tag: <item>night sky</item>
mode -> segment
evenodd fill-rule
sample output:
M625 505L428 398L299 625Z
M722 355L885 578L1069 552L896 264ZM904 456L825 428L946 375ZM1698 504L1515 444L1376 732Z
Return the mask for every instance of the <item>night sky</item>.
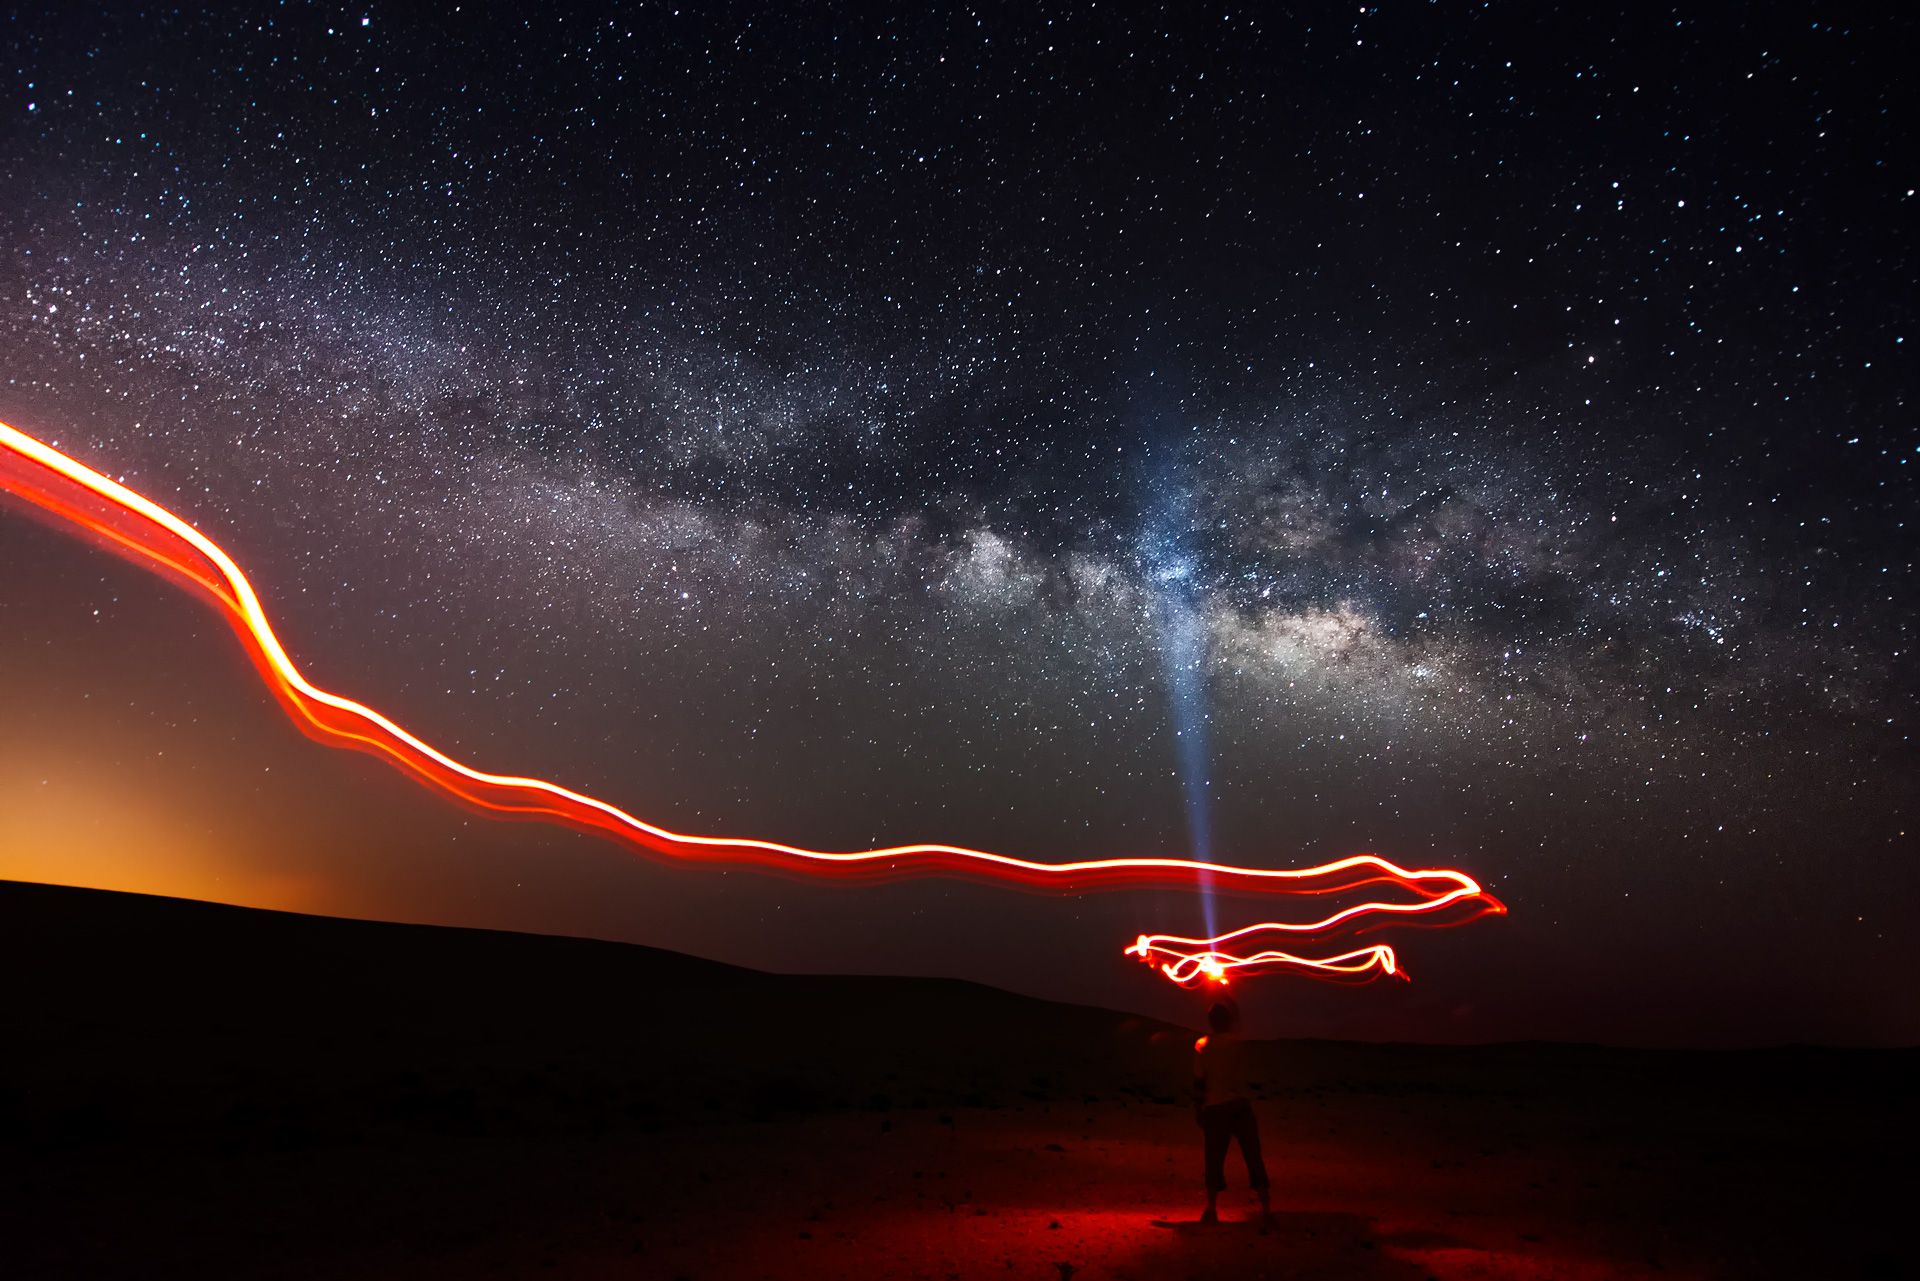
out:
M1640 1044L1911 1043L1920 1037L1915 971L1916 577L1914 22L1895 7L1279 6L475 6L425 10L262 3L219 10L14 7L0 29L0 415L179 512L238 558L305 672L481 768L549 777L672 827L844 849L931 839L1043 860L1157 854L1292 867L1363 851L1477 875L1512 911L1453 931L1390 933L1414 982L1333 988L1281 977L1247 985L1259 1033L1464 1041L1543 1036ZM1119 954L1141 929L1201 930L1201 901L1173 892L1051 899L945 882L853 890L660 867L584 835L480 820L372 761L310 744L282 717L218 617L173 587L9 508L0 511L0 874L313 911L624 938L774 969L959 975L1042 995L1194 1019L1193 999ZM1219 900L1221 929L1272 916L1266 904Z

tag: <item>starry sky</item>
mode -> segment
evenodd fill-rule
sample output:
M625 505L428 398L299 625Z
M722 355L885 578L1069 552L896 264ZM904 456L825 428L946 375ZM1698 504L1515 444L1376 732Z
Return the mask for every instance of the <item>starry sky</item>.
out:
M1199 853L1248 866L1298 866L1362 851L1476 874L1512 912L1456 931L1391 935L1415 981L1341 989L1270 979L1248 995L1260 1033L1465 1041L1545 1036L1639 1044L1913 1043L1915 874L1914 227L1912 20L1882 7L1396 5L539 6L537 11L286 3L210 8L15 6L0 31L0 414L189 518L241 561L303 670L481 768L551 777L669 826L840 849L930 839L1042 859ZM1192 1021L1191 999L1118 954L1141 929L1200 930L1205 904L1174 893L1046 899L942 881L855 891L661 867L571 832L483 822L371 762L311 745L284 721L218 619L174 589L8 507L0 523L0 874L324 912L623 938L776 969L943 974ZM1221 929L1264 919L1259 904L1219 899Z

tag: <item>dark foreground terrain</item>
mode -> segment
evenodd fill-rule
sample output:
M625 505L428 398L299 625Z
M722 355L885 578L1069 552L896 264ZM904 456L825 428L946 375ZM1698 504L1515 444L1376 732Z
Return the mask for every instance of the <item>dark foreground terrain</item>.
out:
M1521 1278L1909 1276L1918 1052L1793 1049L1711 1055L1536 1044L1454 1048L1279 1042L1263 1046L1263 1125L1280 1215L1266 1231L1252 1218L1236 1156L1219 1227L1198 1226L1198 1135L1180 1099L1191 1032L1107 1011L1059 1006L952 981L764 975L646 948L578 940L316 918L130 895L0 882L0 959L6 992L0 1060L0 1274L10 1277L303 1277L884 1278Z

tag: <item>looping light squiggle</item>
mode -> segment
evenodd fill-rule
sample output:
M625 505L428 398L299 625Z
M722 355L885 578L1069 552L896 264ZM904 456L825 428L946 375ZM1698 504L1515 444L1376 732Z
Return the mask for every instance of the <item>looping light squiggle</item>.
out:
M491 817L552 822L610 838L637 850L678 862L750 868L797 876L869 883L933 875L974 879L1039 892L1066 894L1120 888L1196 888L1204 874L1214 893L1251 895L1348 893L1376 884L1392 884L1410 895L1408 902L1362 902L1308 925L1261 924L1207 941L1144 935L1128 950L1183 985L1204 976L1289 971L1332 979L1398 973L1393 951L1381 945L1317 961L1272 950L1242 957L1221 951L1221 945L1269 931L1322 937L1376 915L1437 925L1462 903L1473 902L1484 912L1506 910L1471 878L1456 870L1408 870L1369 853L1297 870L1242 868L1164 858L1119 858L1047 864L948 845L918 844L847 853L818 852L762 840L678 834L639 819L612 805L540 779L486 773L459 763L372 709L309 684L282 648L247 577L222 549L171 512L39 440L0 422L0 492L10 493L114 551L195 591L221 611L275 697L302 731L319 742L373 754Z
M1165 976L1182 986L1229 982L1231 978L1265 973L1290 972L1318 978L1361 981L1380 976L1405 977L1392 947L1381 943L1328 958L1308 958L1272 949L1242 956L1218 950L1216 941L1142 935L1126 952L1158 967Z
M1460 925L1484 915L1504 913L1505 907L1461 872L1409 873L1408 880L1457 878L1456 888L1407 904L1363 903L1315 922L1299 924L1265 922L1207 939L1164 935L1142 935L1126 951L1182 986L1227 982L1231 977L1278 973L1290 973L1336 981L1364 981L1381 976L1408 978L1392 946L1376 944L1327 958L1310 958L1271 948L1240 956L1228 948L1268 934L1324 937L1377 916L1418 915L1420 925ZM1421 894L1423 886L1409 883L1407 887Z

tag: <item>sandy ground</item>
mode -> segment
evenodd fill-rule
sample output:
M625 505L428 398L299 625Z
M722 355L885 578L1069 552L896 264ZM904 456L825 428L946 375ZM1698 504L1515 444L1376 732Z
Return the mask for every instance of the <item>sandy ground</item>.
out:
M1278 1212L1266 1225L1237 1172L1219 1226L1198 1225L1197 1160L1191 1118L1163 1110L1088 1108L973 1118L950 1127L925 1116L903 1117L885 1134L873 1123L841 1119L736 1136L686 1154L704 1166L688 1180L647 1159L609 1162L601 1186L633 1197L574 1218L570 1232L489 1244L442 1261L437 1275L473 1275L495 1260L509 1269L555 1268L582 1277L1028 1277L1139 1278L1319 1277L1562 1278L1714 1275L1714 1250L1647 1219L1640 1189L1618 1189L1604 1202L1552 1184L1559 1176L1515 1151L1479 1159L1471 1177L1453 1162L1436 1169L1427 1144L1376 1132L1361 1161L1354 1160L1355 1133L1380 1120L1375 1106L1268 1110Z
M0 964L9 975L8 1052L0 1062L0 1271L10 1276L769 1278L1366 1278L1902 1277L1915 1274L1903 1235L1913 1189L1916 1053L1801 1050L1705 1055L1540 1045L1456 1048L1279 1042L1259 1046L1260 1118L1278 1213L1262 1224L1234 1155L1220 1225L1201 1226L1199 1131L1178 1098L1191 1033L1148 1021L932 981L776 978L618 945L294 917L119 895L0 884ZM654 1007L610 1030L599 984L661 992ZM238 949L254 962L210 987L209 968Z

